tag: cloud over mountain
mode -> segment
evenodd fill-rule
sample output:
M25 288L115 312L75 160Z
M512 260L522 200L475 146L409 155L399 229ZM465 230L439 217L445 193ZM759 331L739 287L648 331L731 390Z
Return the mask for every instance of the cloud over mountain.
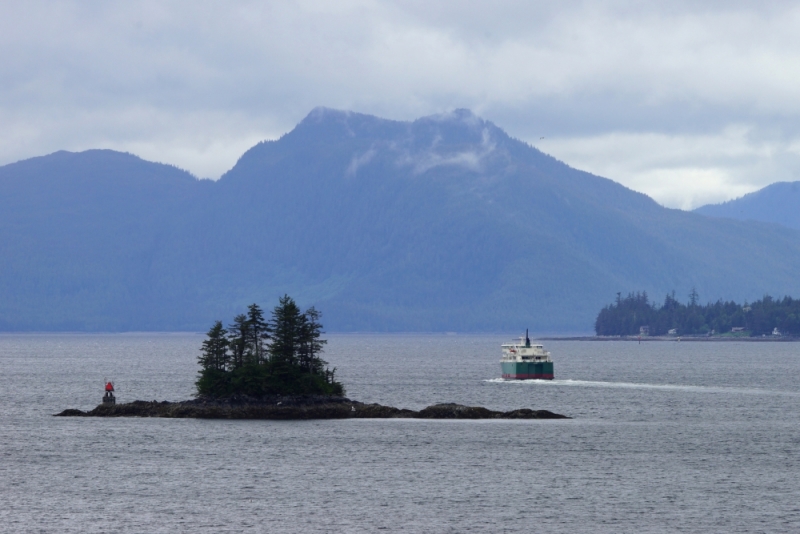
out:
M796 65L800 50L797 32L800 10L795 3L687 2L636 4L620 1L561 3L509 1L456 5L444 1L381 2L217 3L177 2L32 2L0 4L0 43L7 52L0 60L0 164L62 149L77 151L99 147L131 152L188 169L197 176L217 178L249 147L262 139L277 139L318 103L405 120L458 108L470 108L574 167L610 177L669 206L686 208L736 197L778 180L793 180L800 167ZM475 162L467 153L461 163Z

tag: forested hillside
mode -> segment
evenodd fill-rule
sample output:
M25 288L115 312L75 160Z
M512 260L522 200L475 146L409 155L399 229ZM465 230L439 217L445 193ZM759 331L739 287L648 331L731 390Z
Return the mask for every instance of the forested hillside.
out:
M742 220L750 220L775 223L800 230L800 182L777 182L740 198L719 204L709 204L696 209L696 212L707 216L720 217Z
M109 151L63 152L0 167L0 330L207 330L209 317L230 317L252 302L269 302L288 292L303 306L324 308L331 331L491 331L590 332L599 309L627 287L645 288L650 294L687 293L695 286L707 299L755 300L766 294L800 294L800 232L767 224L717 219L665 208L615 182L574 169L505 134L500 128L464 110L405 122L319 108L280 139L254 145L219 181L199 180L176 168Z
M774 334L800 336L800 300L789 297L778 299L768 296L750 303L738 303L720 300L703 305L699 303L699 294L693 290L686 305L676 300L674 292L667 295L662 305L650 301L646 292L629 293L624 299L618 292L616 301L601 310L595 322L595 333L602 336L628 336L641 334L641 327L646 327L649 335L663 336L668 334L683 335L722 334L736 332L751 336L761 336Z

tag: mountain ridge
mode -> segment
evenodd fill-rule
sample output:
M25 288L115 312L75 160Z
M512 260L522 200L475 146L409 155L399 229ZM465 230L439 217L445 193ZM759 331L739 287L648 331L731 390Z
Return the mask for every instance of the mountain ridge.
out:
M67 169L62 154L51 167L36 167L59 187L43 188L13 164L0 170L0 330L202 330L217 318L231 316L253 302L269 302L287 292L303 306L314 305L325 313L324 324L334 331L515 331L529 326L535 331L590 331L597 312L619 292L646 290L657 297L673 290L685 295L695 286L705 299L755 299L767 292L777 295L800 293L794 274L800 266L800 232L768 225L717 219L660 207L656 202L613 181L575 169L506 134L501 128L465 110L404 122L317 107L288 134L252 146L216 183L167 166L96 152L77 157ZM16 191L17 197L2 197L4 191Z
M721 217L742 220L753 220L778 224L795 229L800 230L800 181L793 182L775 182L759 190L719 204L711 204L702 206L694 210L697 213L713 217Z

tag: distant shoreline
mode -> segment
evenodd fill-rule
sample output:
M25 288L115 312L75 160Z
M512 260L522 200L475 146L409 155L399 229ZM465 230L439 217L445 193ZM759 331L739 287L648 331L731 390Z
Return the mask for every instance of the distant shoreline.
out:
M800 337L790 336L741 337L725 336L612 336L573 336L561 337L552 336L536 338L545 341L616 341L639 342L721 342L796 342L800 341Z

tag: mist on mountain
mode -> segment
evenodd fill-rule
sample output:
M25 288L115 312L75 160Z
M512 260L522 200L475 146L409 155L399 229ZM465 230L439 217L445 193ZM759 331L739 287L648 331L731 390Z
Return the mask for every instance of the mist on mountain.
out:
M256 144L219 181L200 180L179 169L111 151L61 152L0 167L0 330L200 330L253 302L267 303L288 292L303 306L314 305L324 313L324 323L330 331L493 331L590 332L597 312L620 292L646 290L655 300L673 290L685 295L695 286L703 299L751 300L765 295L800 294L800 232L768 224L721 219L661 207L648 197L610 180L579 171L506 134L499 127L464 110L402 122L318 107L281 139Z

